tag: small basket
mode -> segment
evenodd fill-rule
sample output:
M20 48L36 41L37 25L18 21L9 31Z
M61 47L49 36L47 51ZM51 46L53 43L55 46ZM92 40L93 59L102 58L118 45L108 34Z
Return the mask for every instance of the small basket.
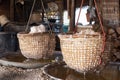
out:
M54 34L44 33L29 33L31 34L25 33L18 33L17 35L19 42L19 44L21 52L23 55L24 56L27 58L39 59L45 57L47 57L53 54L55 47L55 35Z
M79 34L79 36L67 35L59 35L61 47L62 53L63 54L63 58L66 63L70 68L74 69L79 72L85 72L99 65L101 61L100 54L101 56L102 44L102 38L100 34Z

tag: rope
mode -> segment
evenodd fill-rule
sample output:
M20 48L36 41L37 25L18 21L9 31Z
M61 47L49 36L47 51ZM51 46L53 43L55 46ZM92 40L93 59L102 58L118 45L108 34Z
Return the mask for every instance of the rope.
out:
M49 29L50 27L50 31L49 34L50 32L49 37L50 40L48 42L48 50L45 56L48 56L46 55L50 52L48 52L51 48L50 44L52 39L52 30L49 23L47 13L44 6L43 1L41 0L42 7L46 15L46 19L48 24Z
M106 35L105 30L104 32L104 27L103 27L101 18L99 14L97 5L96 0L94 0L95 5L98 16L98 18L100 22L100 26L102 30L103 34L103 41L102 52L104 52L105 48Z
M84 0L82 0L80 7L80 12L79 10L78 18L76 24L76 26L74 32L76 32L77 27L80 16L83 4Z
M49 23L47 13L44 6L43 1L41 0L42 7L46 15L46 19L48 24L48 27L50 28L50 32L52 35L52 30Z
M104 52L105 48L105 46L106 36L105 38L106 34L104 30L104 27L103 27L101 18L99 14L97 5L96 0L94 0L95 6L97 12L98 18L100 22L100 26L102 30L103 36L103 41L102 45L103 44L101 53L102 52ZM76 30L80 16L81 11L84 0L82 0L80 7L80 9L78 17L76 24L75 31L76 33Z
M29 27L30 22L32 15L35 4L36 0L34 0L31 10L30 14L26 27L25 31L26 33Z
M25 31L26 33L29 27L30 22L32 15L35 4L36 0L34 0L31 10L30 14L26 27ZM48 21L48 17L46 11L42 0L41 1L42 7L46 15L48 26L50 28L50 32L52 35L52 30Z

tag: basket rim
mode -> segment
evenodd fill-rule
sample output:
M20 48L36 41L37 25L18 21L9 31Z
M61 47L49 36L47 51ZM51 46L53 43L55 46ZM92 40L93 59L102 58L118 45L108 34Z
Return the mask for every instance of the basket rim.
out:
M47 32L44 32L40 33L42 32L33 33L21 32L20 32L16 34L18 35L16 36L30 36L43 35L49 35L51 33ZM52 35L54 34L53 32Z
M27 35L30 34L45 34L50 32L41 32L43 33L40 32L34 33L22 32L17 33L20 34L26 35L27 33Z
M63 34L58 37L61 39L67 39L72 38L70 39L75 39L88 38L102 38L102 35L98 34L81 34L77 35L71 34Z

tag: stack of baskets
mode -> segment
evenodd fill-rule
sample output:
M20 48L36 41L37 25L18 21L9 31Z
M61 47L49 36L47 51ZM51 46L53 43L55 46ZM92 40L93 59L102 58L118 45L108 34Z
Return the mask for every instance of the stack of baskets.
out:
M18 36L19 44L21 52L23 55L24 56L27 58L39 59L44 57L48 57L52 55L54 51L55 47L55 34L43 33L29 33L31 34L25 33L18 33L17 38Z
M74 69L79 72L85 72L99 65L101 61L100 54L101 56L102 44L102 38L100 34L96 33L94 34L79 34L75 35L71 34L67 35L59 35L61 47L62 52L63 56L63 58L66 63L70 68Z

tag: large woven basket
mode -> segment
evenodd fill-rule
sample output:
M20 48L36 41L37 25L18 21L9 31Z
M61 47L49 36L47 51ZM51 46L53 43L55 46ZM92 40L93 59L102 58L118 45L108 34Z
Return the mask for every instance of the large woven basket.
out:
M24 56L27 58L39 59L44 57L48 57L52 55L55 48L55 35L53 34L50 35L49 33L29 33L31 34L23 33L18 33L17 35L19 42L19 44L21 52L23 55Z
M82 34L78 35L80 36L76 35L78 36L68 35L59 35L60 39L61 48L63 56L63 58L66 63L70 68L74 69L79 72L85 72L99 65L101 61L100 54L101 56L102 43L102 39L101 35L97 34L89 34L91 35L85 34L86 35Z

